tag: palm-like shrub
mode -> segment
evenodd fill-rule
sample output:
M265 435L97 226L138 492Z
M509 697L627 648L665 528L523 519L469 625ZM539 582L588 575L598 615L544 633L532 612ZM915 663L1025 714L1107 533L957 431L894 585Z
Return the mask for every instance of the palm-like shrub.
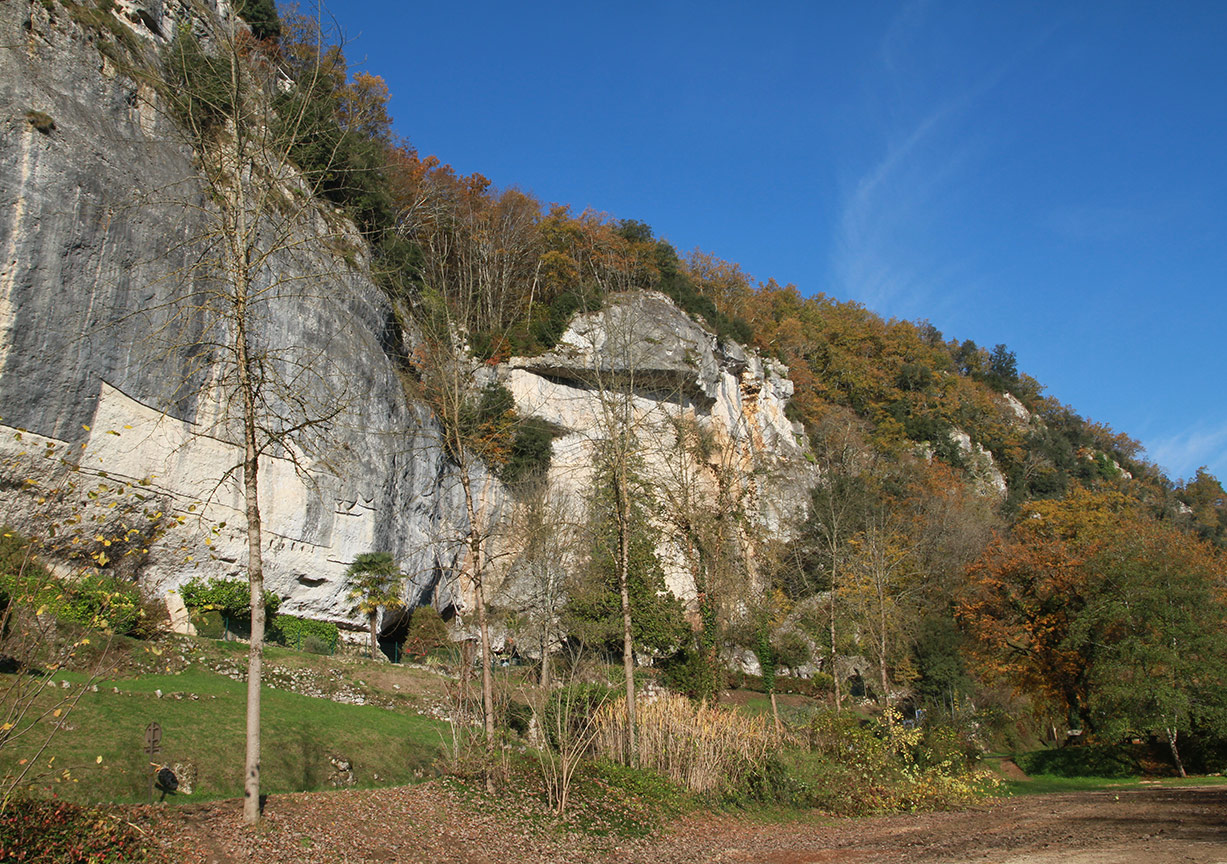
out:
M395 609L406 605L399 592L404 577L391 555L385 552L361 553L349 567L347 573L352 582L348 597L355 602L355 610L368 618L371 638L371 658L375 657L377 649L377 631L376 626L379 608Z

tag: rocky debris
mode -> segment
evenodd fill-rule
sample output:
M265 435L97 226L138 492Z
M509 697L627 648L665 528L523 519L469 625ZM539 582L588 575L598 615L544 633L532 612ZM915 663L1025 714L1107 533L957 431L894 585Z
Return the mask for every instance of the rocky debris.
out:
M355 779L352 763L340 755L331 754L328 759L331 768L327 783L334 788L345 788L354 785Z
M198 768L193 762L175 762L170 766L178 783L176 791L180 794L191 795L198 778Z

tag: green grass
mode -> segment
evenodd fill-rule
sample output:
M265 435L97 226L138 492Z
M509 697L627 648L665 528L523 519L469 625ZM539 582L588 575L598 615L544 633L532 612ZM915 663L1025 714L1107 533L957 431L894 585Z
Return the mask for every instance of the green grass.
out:
M1008 795L1029 795L1086 791L1109 791L1123 789L1147 788L1156 786L1169 787L1211 785L1227 785L1227 778L1216 775L1203 775L1184 778L1175 777L1153 778L1136 777L1120 778L1090 777L1069 777L1049 775L1034 775L1028 780L1006 781L1003 787Z
M174 796L183 801L241 795L245 731L246 685L193 665L179 674L154 674L98 681L98 692L85 692L76 708L63 717L63 726L39 761L40 772L54 756L54 774L67 768L73 776L68 780L45 777L41 786L73 801L123 802L144 800L148 793L148 755L143 752L145 725L156 720L163 728L162 751L152 758L159 763L192 762L199 772L192 796ZM271 794L329 788L330 756L337 755L350 762L359 788L410 783L425 774L437 755L446 727L441 723L416 714L367 706L353 706L265 687L262 698L262 788ZM0 775L14 768L17 758L30 756L29 749L13 745L0 750ZM88 680L83 673L59 672L54 678L79 686ZM58 688L47 699L70 692Z
M1174 776L1147 776L1136 774L1125 776L1116 776L1037 773L1023 780L1004 779L1001 789L1005 795L1031 795L1088 791L1106 791L1164 786L1227 785L1227 778L1220 775L1197 775L1181 778ZM993 754L984 760L988 766L1004 775L1000 765L1003 760L1011 757L1006 754Z

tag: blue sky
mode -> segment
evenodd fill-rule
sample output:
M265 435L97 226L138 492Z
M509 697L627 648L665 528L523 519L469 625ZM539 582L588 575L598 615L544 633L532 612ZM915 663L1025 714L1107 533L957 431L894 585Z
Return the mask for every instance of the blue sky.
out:
M856 300L886 317L930 320L949 337L1010 346L1024 370L1080 413L1138 439L1172 478L1190 476L1200 464L1227 479L1227 153L1227 2L836 2L388 3L337 0L328 6L347 36L350 61L388 80L398 132L463 173L477 172L540 197L644 221L684 253L697 246L740 264L755 277L795 283L802 292Z

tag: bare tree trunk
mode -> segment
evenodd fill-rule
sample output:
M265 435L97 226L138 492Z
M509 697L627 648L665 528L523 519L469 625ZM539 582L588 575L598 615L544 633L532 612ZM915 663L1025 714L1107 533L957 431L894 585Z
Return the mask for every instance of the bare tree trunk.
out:
M884 708L889 708L890 704L890 693L888 676L886 658L885 660L887 647L885 638L880 639L879 650L880 650L879 663L880 683L882 690L882 703Z
M482 685L483 724L487 747L493 747L495 736L491 647L484 593L484 564L482 560L481 538L477 512L472 491L471 479L462 466L461 483L465 496L467 516L469 520L468 544L472 561L475 601L480 636Z
M829 603L829 622L831 674L833 680L835 705L836 713L840 713L842 704L840 676L837 667L836 630L836 598L834 569L832 565L832 576Z
M878 647L879 653L879 665L880 682L882 689L882 703L885 709L890 707L890 695L887 665L887 618L886 599L884 590L883 579L879 573L878 585L879 621Z
M483 595L484 591L484 579L475 584L476 602L482 657L482 693L485 735L487 746L492 747L494 743L495 725L493 690L491 645L486 608Z
M376 653L378 649L377 640L377 613L374 613L369 616L370 634L370 655L373 661L376 657Z
M259 453L256 434L256 413L255 396L248 353L245 308L241 307L236 320L239 384L243 400L244 445L245 453L243 474L248 546L248 568L251 628L248 659L244 799L243 820L248 824L256 824L261 816L260 786L261 725L260 721L263 643L265 627L264 585L262 568L261 523L258 494ZM245 274L240 284L247 285Z
M632 619L629 591L629 536L630 530L628 515L629 511L625 475L625 465L623 464L615 481L615 501L618 523L618 569L623 629L623 661L625 682L628 756L631 765L638 764L636 700L634 676L634 661Z
M541 639L541 665L539 679L539 685L541 689L548 692L551 686L551 666L550 647L548 633Z

